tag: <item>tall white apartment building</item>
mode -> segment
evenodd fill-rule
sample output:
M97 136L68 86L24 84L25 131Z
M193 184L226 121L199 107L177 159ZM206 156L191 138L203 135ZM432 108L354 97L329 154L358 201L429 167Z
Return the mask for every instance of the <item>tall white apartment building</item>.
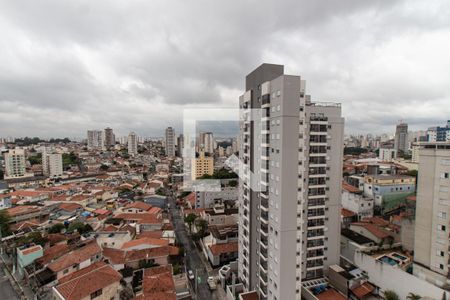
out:
M417 276L439 286L448 286L450 283L450 242L449 238L450 230L450 142L429 142L420 144L419 157L419 166L415 224L414 257L413 273Z
M103 132L100 130L88 130L87 133L87 146L89 150L94 149L102 149L103 141Z
M330 265L339 263L340 235L340 211L342 176L343 136L344 121L341 115L341 108L339 104L331 103L312 103L309 96L305 96L305 82L299 76L285 75L283 65L263 64L246 77L246 92L240 98L240 107L242 114L248 115L257 110L261 112L261 118L244 119L240 125L240 142L239 156L244 165L239 185L239 276L244 285L246 291L256 290L261 299L301 299L301 281L322 277Z
M128 136L128 153L129 155L134 157L135 156L138 154L138 137L135 132L130 132Z
M166 156L169 157L175 157L175 129L171 127L167 127L165 133L165 146Z
M22 149L12 149L4 154L5 168L5 179L18 178L27 176L26 171L26 166L25 151Z
M204 152L213 154L214 152L215 147L214 146L214 140L213 133L211 132L204 132L200 134L200 149L201 147L204 151Z
M42 162L43 174L51 178L57 178L62 176L63 174L63 167L62 154L58 153L48 153L46 149L45 148L42 154Z

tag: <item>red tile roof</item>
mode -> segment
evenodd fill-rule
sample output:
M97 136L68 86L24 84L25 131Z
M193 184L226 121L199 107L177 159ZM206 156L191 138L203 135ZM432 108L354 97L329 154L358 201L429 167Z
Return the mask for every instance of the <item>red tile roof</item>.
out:
M45 250L44 251L44 256L38 259L37 262L44 266L61 256L68 252L69 252L70 248L67 244L57 244Z
M237 252L238 250L238 242L229 242L229 243L210 245L209 247L211 251L211 253L215 256L217 256L224 253L228 253Z
M161 246L147 249L137 250L123 250L111 248L103 248L103 255L107 258L114 264L123 264L144 259L148 259L178 255L179 251L178 247L168 246Z
M140 224L161 224L162 222L161 218L154 214L144 213L123 213L116 215L115 218L122 219L129 221L136 221Z
M346 297L345 297L334 289L329 289L317 295L316 296L318 300L346 300Z
M361 192L358 188L351 185L346 182L343 182L342 184L342 188L347 191L351 193L359 193Z
M342 207L341 212L342 217L347 218L348 218L352 217L356 215L355 213L347 209L343 208Z
M54 288L67 300L80 300L99 290L109 286L114 283L119 282L122 278L121 274L108 265L103 262L98 262L64 277L59 280L59 285Z
M102 250L96 241L90 241L88 244L81 248L75 250L71 252L64 255L48 265L49 269L55 272L58 272L67 268L73 265L78 264L86 260L90 259L93 255L101 254Z
M141 238L133 240L132 240L123 244L122 249L126 249L142 245L157 246L166 246L170 243L168 241L164 239L146 238Z
M39 212L40 210L40 208L36 206L33 206L23 205L21 206L17 206L6 210L9 216L13 217L21 215L31 214L32 213Z
M386 238L392 235L382 229L378 226L374 224L370 223L358 222L350 224L353 226L359 226L364 228L374 235L375 236L380 239Z
M143 210L147 211L151 209L152 207L152 206L144 202L140 201L135 201L125 206L125 208L134 208Z
M369 283L367 282L366 282L361 285L355 288L351 289L351 290L355 296L359 299L363 299L366 296L372 293L375 289L375 287Z
M176 300L176 292L174 280L172 274L172 268L170 264L166 266L161 266L150 268L144 270L142 288L142 295L140 299L167 300Z
M40 245L36 245L22 250L19 251L23 254L21 255L28 255L32 253L36 252L43 249L42 248Z
M75 203L60 203L58 207L63 210L70 212L76 211L78 209L82 209L83 207L82 205Z

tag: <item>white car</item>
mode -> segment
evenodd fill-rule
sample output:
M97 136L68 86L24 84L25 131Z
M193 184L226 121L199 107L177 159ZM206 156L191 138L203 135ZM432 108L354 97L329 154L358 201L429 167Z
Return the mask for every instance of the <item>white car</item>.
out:
M188 277L190 280L194 280L195 278L195 277L192 270L188 270Z

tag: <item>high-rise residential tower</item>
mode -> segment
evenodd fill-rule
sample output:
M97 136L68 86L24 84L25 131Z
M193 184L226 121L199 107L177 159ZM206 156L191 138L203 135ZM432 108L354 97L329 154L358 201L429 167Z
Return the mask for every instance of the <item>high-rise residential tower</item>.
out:
M27 176L26 172L26 168L25 151L22 149L12 149L4 154L5 168L5 179L18 178Z
M183 134L180 134L177 139L177 151L178 157L183 157L184 142L184 138Z
M103 136L103 132L98 130L88 130L87 133L87 146L89 150L94 149L101 149L103 142L102 144L103 139L102 134Z
M450 227L449 223L450 215L450 142L427 142L420 144L419 155L419 167L415 222L414 255L414 264L413 271L415 275L437 285L446 286L450 285L450 244L449 237Z
M103 145L107 150L115 145L115 136L113 132L113 129L108 127L104 129L104 140Z
M200 149L202 149L207 153L213 154L214 152L215 147L214 146L214 140L213 133L211 132L204 132L200 134Z
M58 153L49 152L45 147L44 150L42 154L42 162L43 174L51 178L57 178L62 176L63 174L63 167L62 154Z
M135 132L130 132L128 136L128 154L131 156L136 156L138 153L138 137Z
M408 143L408 125L405 123L401 123L396 126L395 140L394 141L395 145L395 149L397 153L397 155L400 153L407 153L409 148Z
M167 127L165 133L165 146L166 156L169 157L174 157L175 155L175 129L171 127Z
M342 172L343 138L344 121L341 115L341 106L335 103L312 103L309 96L305 96L305 82L298 76L285 75L283 65L263 64L246 77L246 92L240 98L240 109L244 116L261 114L259 118L245 119L240 124L240 138L239 154L244 174L240 174L239 195L239 276L247 291L255 290L259 293L260 299L301 299L301 281L321 277L330 265L339 263L340 235L340 207Z

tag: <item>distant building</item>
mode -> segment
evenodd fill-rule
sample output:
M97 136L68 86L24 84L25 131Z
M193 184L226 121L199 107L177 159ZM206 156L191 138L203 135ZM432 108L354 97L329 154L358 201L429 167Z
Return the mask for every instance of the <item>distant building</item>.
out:
M395 140L395 149L397 152L397 156L400 152L407 153L408 151L408 125L405 123L401 123L396 126Z
M194 180L203 176L204 175L213 175L214 169L214 161L213 157L209 156L205 156L205 152L200 152L200 154L198 158L196 158L192 159L192 175L191 173L192 180Z
M4 154L5 168L5 179L19 178L28 176L26 173L26 168L25 151L22 149L12 149Z
M138 154L138 139L136 133L132 132L130 132L128 136L128 153L129 155L134 157L135 156Z
M448 286L450 283L450 267L449 263L450 255L449 225L450 213L450 143L434 142L432 143L424 143L420 150L418 186L417 192L416 203L414 258L414 274L420 278L424 278L431 283L441 286Z
M448 120L446 125L445 127L441 127L437 126L438 127L432 127L427 130L427 137L429 142L439 142L450 141L450 120Z
M344 181L342 192L342 207L356 214L358 219L361 220L365 218L369 218L373 216L374 206L374 198L365 197L360 189L349 184Z
M380 160L385 161L390 161L394 160L397 156L397 152L395 149L389 148L380 148L379 151L379 156Z
M87 146L89 150L94 149L100 149L102 148L102 144L103 138L102 139L103 132L98 130L88 130L87 133Z
M113 129L108 127L109 128L104 129L104 142L103 144L106 149L110 149L109 148L114 146L115 144L115 136L113 132Z
M177 145L178 157L183 157L184 142L184 138L183 134L180 134L177 139Z
M210 153L213 154L214 152L214 140L213 133L211 132L205 132L200 134L200 148L203 148L206 153Z
M167 157L175 157L175 129L171 127L167 127L165 133L165 152Z
M42 154L42 162L43 174L51 178L57 178L62 176L63 174L63 167L62 154L58 153L48 153L46 149L45 148Z
M407 195L415 192L415 188L416 180L414 176L398 175L381 174L379 175L368 175L364 177L364 193L366 196L374 198L376 206L383 206L383 201L390 195L397 195L406 197Z
M419 152L420 146L417 144L415 143L411 145L411 161L415 163L419 163Z

